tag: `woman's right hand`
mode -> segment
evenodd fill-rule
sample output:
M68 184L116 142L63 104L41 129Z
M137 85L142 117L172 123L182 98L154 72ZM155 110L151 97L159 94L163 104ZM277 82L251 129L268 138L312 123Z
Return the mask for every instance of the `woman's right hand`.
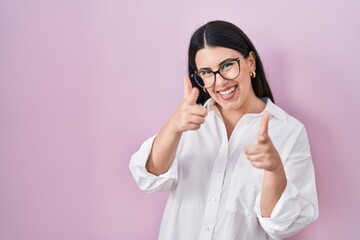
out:
M184 98L177 110L171 117L155 138L149 158L146 164L147 171L158 176L163 173L167 172L174 158L182 133L188 130L194 130L199 129L202 123L204 123L207 114L207 110L205 107L197 105L196 101L199 95L199 90L196 88L192 88L190 80L187 76L184 80Z
M184 98L180 105L176 111L170 119L169 123L174 131L180 133L184 132L188 130L194 130L199 129L202 123L204 123L207 113L207 109L204 107L196 104L196 101L199 95L199 91L197 88L193 88L190 80L187 76L184 79Z

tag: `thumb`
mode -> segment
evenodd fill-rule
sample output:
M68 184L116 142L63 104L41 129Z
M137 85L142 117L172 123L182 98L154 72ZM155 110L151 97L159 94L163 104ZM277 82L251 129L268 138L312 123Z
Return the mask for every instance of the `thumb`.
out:
M269 118L269 114L267 113L265 113L261 121L260 125L260 129L258 138L258 142L262 142L266 141L268 134L268 128Z
M183 81L184 85L184 98L187 98L190 94L192 90L192 85L190 79L188 77L184 77Z
M192 88L190 93L187 97L186 100L189 104L194 105L196 105L196 102L198 98L199 94L199 90L196 88Z

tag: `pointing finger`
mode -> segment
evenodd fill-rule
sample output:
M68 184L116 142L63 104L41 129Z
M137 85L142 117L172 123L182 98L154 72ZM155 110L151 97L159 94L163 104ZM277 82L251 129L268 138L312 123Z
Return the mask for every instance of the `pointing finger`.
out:
M268 128L269 118L269 114L267 113L265 113L261 121L260 125L260 129L258 138L258 142L262 142L265 141L268 134Z
M196 102L198 98L199 94L199 90L196 88L192 88L190 91L190 92L186 98L186 100L189 104L194 105L196 105Z
M190 79L188 77L184 77L183 81L184 83L184 98L188 97L190 94L192 90L192 85Z

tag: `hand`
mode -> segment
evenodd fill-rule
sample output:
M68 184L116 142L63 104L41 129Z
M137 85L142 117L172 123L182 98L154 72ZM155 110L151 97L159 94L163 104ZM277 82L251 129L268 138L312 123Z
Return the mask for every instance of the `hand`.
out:
M268 134L269 113L265 113L261 121L257 144L252 145L245 147L245 153L248 159L254 167L268 171L272 172L277 170L283 167L280 156L278 152L272 143L272 142Z
M197 105L196 101L199 95L199 90L196 88L192 88L192 86L189 78L185 76L184 81L184 98L177 110L170 119L170 123L174 130L175 131L180 133L184 132L188 130L194 130L199 129L202 123L204 123L207 114L207 110L205 107Z

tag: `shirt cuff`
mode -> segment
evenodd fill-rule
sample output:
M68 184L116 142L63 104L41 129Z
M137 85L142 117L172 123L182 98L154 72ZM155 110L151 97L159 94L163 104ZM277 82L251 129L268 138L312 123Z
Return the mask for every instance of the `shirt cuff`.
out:
M147 171L146 167L146 163L150 155L152 148L152 146L156 136L153 136L144 142L141 147L132 157L130 162L129 167L136 182L139 188L148 192L165 191L172 189L175 185L178 177L177 170L177 162L175 158L173 162L167 172L164 173L157 176Z
M287 182L286 188L285 189L275 206L270 217L263 217L260 210L260 203L261 193L259 193L256 199L254 210L256 213L260 223L263 229L272 237L277 240L276 233L284 231L289 228L290 225L296 220L300 213L300 205L298 201L299 191L291 182Z

